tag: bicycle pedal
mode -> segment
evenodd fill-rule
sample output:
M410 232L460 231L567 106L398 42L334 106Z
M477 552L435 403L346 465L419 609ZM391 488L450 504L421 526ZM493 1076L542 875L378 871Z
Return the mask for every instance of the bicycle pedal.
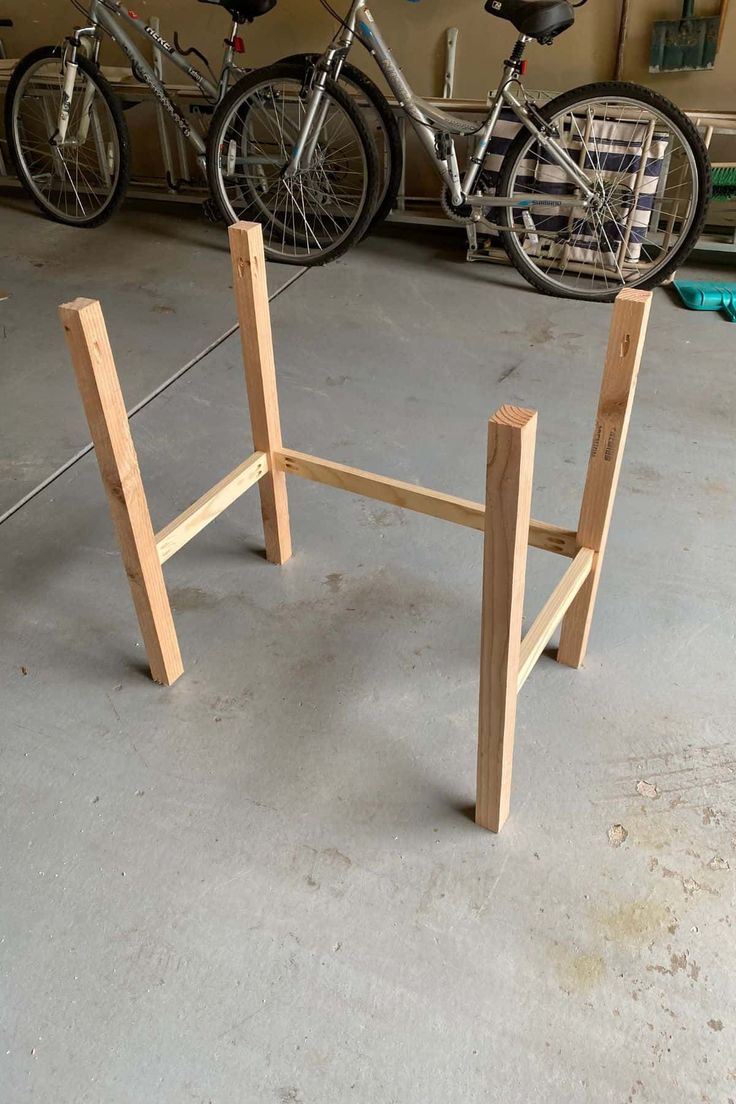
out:
M218 207L212 198L209 198L202 203L202 213L208 221L214 224L222 223L225 221Z

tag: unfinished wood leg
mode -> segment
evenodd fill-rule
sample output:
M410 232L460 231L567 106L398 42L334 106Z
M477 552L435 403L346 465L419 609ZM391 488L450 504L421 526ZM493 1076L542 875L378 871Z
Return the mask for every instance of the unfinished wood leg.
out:
M229 228L235 295L239 320L254 449L268 456L268 471L259 482L267 559L271 562L283 565L292 555L285 473L276 465L275 451L282 448L282 442L262 231L259 224L239 222Z
M153 678L157 682L170 685L182 674L183 666L143 485L121 390L100 305L96 300L78 299L59 310L97 457Z
M509 810L527 552L530 519L537 416L534 411L504 405L490 420L488 442L481 645L479 727L477 773L476 823L498 833L508 816Z
M596 554L592 571L563 619L558 656L559 662L574 667L580 667L585 657L623 456L650 312L652 293L633 289L621 291L615 303L596 420L578 527L578 548L591 548Z

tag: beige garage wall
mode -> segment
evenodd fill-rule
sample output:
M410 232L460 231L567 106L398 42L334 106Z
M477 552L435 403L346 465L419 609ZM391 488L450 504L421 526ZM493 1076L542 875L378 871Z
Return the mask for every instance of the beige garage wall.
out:
M460 31L455 94L461 98L483 99L496 82L502 62L515 39L512 26L483 12L483 0L424 0L373 0L371 7L407 76L419 93L438 95L442 86L446 29L455 25ZM736 2L732 6L715 70L705 73L654 75L648 72L650 27L653 19L677 17L683 0L631 0L630 28L625 57L625 77L659 89L686 108L700 110L733 110L736 106ZM610 79L614 74L622 0L591 0L577 14L577 24L550 47L532 46L529 51L528 87L559 92L587 81ZM246 40L246 65L265 65L289 53L324 48L335 25L317 0L280 0L273 11L242 30ZM127 0L142 16L160 16L162 33L170 40L177 29L184 44L195 44L217 65L230 20L224 9L192 0ZM9 56L18 56L39 45L58 42L82 19L69 0L0 0L0 15L14 19L15 28L3 32ZM133 140L136 171L147 176L154 170L155 119L151 105L142 105L127 114ZM408 190L434 195L436 181L423 158L413 159ZM720 7L720 0L697 0L697 14L716 14ZM377 76L371 58L358 46L352 60ZM102 60L110 64L120 64L125 58L109 43ZM346 11L350 0L331 0L337 10ZM174 81L182 77L172 68Z
M456 95L482 99L497 79L499 66L514 41L511 26L483 12L483 0L421 0L416 4L405 0L374 0L371 8L408 77L421 93L440 92L444 57L444 31L454 24L460 31ZM619 0L592 0L575 30L559 40L554 49L535 47L531 56L530 82L539 87L556 88L610 75L613 66ZM335 23L316 0L279 0L276 9L244 29L249 64L264 65L288 53L323 48ZM219 53L229 19L222 9L190 0L131 0L131 4L140 14L160 16L162 32L170 38L176 28L183 40L196 43L212 61ZM1 12L16 21L16 27L6 34L7 44L14 56L38 45L59 40L80 18L69 0L0 0ZM336 10L347 10L349 0L332 0ZM368 56L361 48L362 64L370 68Z
M373 0L372 8L407 75L419 92L437 94L441 86L445 29L452 24L460 29L456 93L459 97L482 98L494 83L500 65L513 40L508 25L484 12L482 0L420 0L419 4L400 0ZM662 91L689 109L732 110L736 99L736 4L727 23L721 52L713 72L654 76L648 72L650 26L653 19L678 17L682 0L632 0L625 78L640 81ZM534 46L530 52L529 86L560 90L589 80L608 79L613 75L621 0L591 0L578 13L577 25L550 48ZM263 65L289 52L322 47L329 35L333 22L316 0L279 0L278 7L246 29L249 63ZM60 40L80 18L69 0L0 0L0 14L12 18L17 26L4 33L11 57L20 55L38 45ZM160 16L163 33L171 36L176 28L184 39L194 42L212 58L217 58L229 17L219 8L189 0L135 0L141 14ZM697 14L717 14L721 0L698 0ZM347 0L332 0L338 10L347 9ZM107 51L111 63L114 50Z
M484 12L482 0L422 0L417 4L402 0L373 0L372 8L407 75L420 92L437 94L441 86L445 29L452 24L460 29L456 94L461 97L482 98L495 81L496 74L513 38L509 26ZM653 19L677 17L682 0L633 0L625 76L659 89L687 108L733 109L736 96L736 4L727 25L721 54L713 72L659 76L647 73L650 26ZM577 24L550 48L534 46L530 52L529 86L547 89L564 89L585 81L609 78L613 75L621 0L591 0L579 11ZM249 63L261 65L293 51L321 48L329 35L332 22L317 0L279 0L276 9L246 29ZM15 19L15 29L4 33L11 57L23 53L40 44L59 41L79 17L69 0L0 0L0 14ZM163 32L170 37L177 28L183 39L195 43L213 59L217 57L228 21L224 11L193 0L134 0L141 14L160 16ZM721 0L698 0L697 14L714 14L719 10ZM347 9L347 0L332 0L338 10ZM115 51L108 51L111 62Z

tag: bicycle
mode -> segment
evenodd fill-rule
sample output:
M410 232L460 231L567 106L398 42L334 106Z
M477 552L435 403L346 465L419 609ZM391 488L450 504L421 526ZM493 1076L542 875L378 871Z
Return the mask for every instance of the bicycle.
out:
M235 57L244 51L239 26L272 9L277 0L199 0L223 7L233 19L219 75L213 73L204 55L194 48L183 50L175 33L173 45L136 13L123 8L117 0L71 0L89 22L68 38L64 47L42 47L28 54L15 68L6 94L5 123L9 148L21 183L40 209L54 220L79 227L96 227L108 219L123 201L130 176L130 142L123 104L101 72L98 60L103 34L108 34L127 55L135 78L147 86L194 149L201 172L206 176L206 147L204 139L188 121L168 93L159 70L149 62L134 41L134 34L154 45L193 82L213 109L222 102L233 80L246 72L235 63ZM187 60L193 53L208 69L207 76Z
M415 94L398 67L365 0L353 0L344 19L324 0L319 0L340 24L326 52L307 70L287 61L249 74L230 91L215 113L208 137L208 171L211 189L229 222L246 218L262 222L268 258L301 265L320 264L338 257L365 235L380 197L381 183L376 149L353 104L346 102L336 81L356 40L369 50L432 161L442 183L442 204L449 218L464 224L484 222L497 232L512 264L539 291L569 298L611 301L622 287L650 288L664 281L689 254L703 227L711 191L710 167L704 144L695 127L674 104L647 88L625 82L601 82L579 87L539 107L524 90L525 52L531 42L548 45L574 24L576 5L566 0L486 0L485 11L510 22L519 34L486 117L479 126L433 106ZM462 137L472 143L467 166L462 176L455 142Z

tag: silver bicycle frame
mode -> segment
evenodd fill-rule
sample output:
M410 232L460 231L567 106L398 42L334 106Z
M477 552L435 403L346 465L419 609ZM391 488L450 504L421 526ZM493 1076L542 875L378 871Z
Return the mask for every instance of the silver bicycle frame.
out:
M206 150L205 144L198 132L191 127L182 113L168 94L164 85L149 62L133 40L130 31L152 41L158 49L164 52L171 62L193 80L207 99L218 104L227 92L230 71L235 68L233 61L234 49L232 43L239 26L234 22L231 37L227 40L219 84L215 85L197 69L188 62L187 58L140 17L133 12L124 8L118 0L89 0L90 25L74 33L73 40L91 39L94 43L94 58L97 59L100 43L99 28L103 29L124 52L165 110L171 117L182 134L193 146L199 159L203 162Z
M507 62L490 111L480 129L473 123L439 109L414 93L391 53L365 0L352 0L349 12L318 66L308 109L286 173L288 177L298 172L303 161L309 163L318 139L323 116L320 110L327 76L337 79L343 63L356 39L368 50L376 61L400 107L406 112L418 137L448 188L454 205L467 204L476 208L543 205L581 207L581 197L557 197L525 195L523 199L474 195L473 191L498 119L504 106L509 107L550 156L580 188L586 201L595 195L588 177L553 136L542 131L531 114L524 99L520 100L511 92L511 86L520 83L517 68ZM461 178L452 136L476 135L465 175ZM443 136L450 136L446 157L440 145ZM532 40L522 35L519 42L525 44Z

